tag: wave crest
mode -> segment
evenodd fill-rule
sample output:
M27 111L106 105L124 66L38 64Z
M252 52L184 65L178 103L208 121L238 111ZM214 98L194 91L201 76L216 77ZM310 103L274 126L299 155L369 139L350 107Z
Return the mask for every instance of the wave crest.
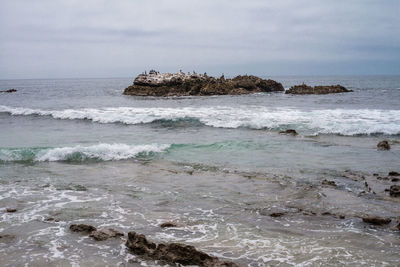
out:
M50 116L57 119L84 119L100 123L112 123L139 124L168 122L163 125L172 126L170 122L179 123L195 120L206 126L221 128L236 128L243 127L253 129L261 129L280 130L292 128L300 132L313 135L322 134L356 135L384 134L389 135L400 135L400 110L358 109L331 109L303 110L288 108L270 108L258 106L225 107L221 106L213 107L154 108L138 108L124 107L92 109L94 108L55 110L45 110L0 106L0 112L16 115L31 115ZM189 126L193 125L192 121Z
M79 162L91 160L100 161L122 160L126 159L142 157L147 157L164 151L170 147L170 145L162 144L134 145L120 144L97 144L99 145L85 146L80 146L53 148L24 148L8 149L4 148L0 149L0 161L5 162L32 162L55 161L60 161Z

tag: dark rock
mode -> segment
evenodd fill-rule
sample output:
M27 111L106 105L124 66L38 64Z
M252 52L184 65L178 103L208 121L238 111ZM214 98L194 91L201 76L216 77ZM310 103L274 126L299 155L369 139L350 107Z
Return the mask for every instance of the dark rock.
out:
M335 182L336 181L331 181L326 179L325 178L322 182L323 185L336 186L337 186Z
M110 232L111 237L117 237L124 236L124 233L121 232L117 230L110 228L108 230L109 234Z
M332 213L328 212L324 212L320 214L324 216L333 215Z
M6 243L11 241L16 238L14 237L16 236L9 234L4 234L0 235L0 242L2 242Z
M289 94L302 94L300 95L309 94L326 94L337 93L352 92L352 90L349 90L344 87L340 85L319 86L312 87L307 85L303 83L304 84L300 85L293 86L288 90L284 93Z
M390 146L388 142L389 141L384 140L380 142L377 145L378 150L390 150Z
M398 182L400 179L398 178L392 178L391 181L394 182Z
M276 212L269 214L269 216L274 217L280 217L286 214L287 213L281 212Z
M89 236L93 238L98 241L103 241L111 237L109 234L102 230L97 230L92 232L91 232Z
M17 209L13 208L6 208L6 211L10 213L13 213L17 211Z
M108 239L111 238L123 236L124 234L120 232L113 229L109 229L105 230L96 230L92 232L88 235L98 241L103 241Z
M317 214L316 212L308 210L306 210L302 211L302 213L303 215L314 216Z
M140 255L145 255L149 257L153 257L157 248L157 244L147 240L144 234L138 234L135 232L129 232L128 234L128 238L126 244L126 245L130 250L132 252L135 254Z
M83 232L90 233L97 230L95 226L84 224L73 224L71 225L70 226L70 230L74 232Z
M59 222L60 220L56 218L50 217L46 218L44 221L50 221Z
M380 180L388 180L388 177L384 177L378 176L377 179Z
M364 217L362 218L363 222L369 223L375 225L385 225L390 223L391 221L391 219L389 218L384 218L376 216L372 216L370 217Z
M216 266L237 267L235 263L224 261L220 261L217 257L211 256L203 252L197 250L192 246L177 243L163 244L162 243L158 244L148 241L144 235L133 232L128 232L128 239L126 245L132 253L156 260L160 260L170 264L193 265L209 267Z
M339 215L340 220L341 219L345 219L345 215Z
M293 129L288 129L284 131L281 131L278 133L283 134L287 134L295 136L299 134Z
M161 74L157 72L153 72L148 74L141 74L136 77L133 84L124 90L124 95L151 96L177 96L210 95L237 95L261 92L267 92L284 91L282 84L272 80L267 80L254 76L238 76L232 79L216 78L201 74L185 74L181 72L173 74L167 73Z
M124 234L123 233L113 229L108 229L106 230L96 230L91 232L89 236L93 238L98 241L103 241L108 239L111 238L124 236Z
M161 226L159 227L163 228L178 227L178 225L172 222L165 222L159 225Z
M400 173L393 171L392 171L387 174L390 176L400 176Z
M4 90L0 91L0 93L10 93L17 92L17 90L15 89L7 89L9 90Z
M390 196L395 197L400 197L400 185L392 185L389 189Z

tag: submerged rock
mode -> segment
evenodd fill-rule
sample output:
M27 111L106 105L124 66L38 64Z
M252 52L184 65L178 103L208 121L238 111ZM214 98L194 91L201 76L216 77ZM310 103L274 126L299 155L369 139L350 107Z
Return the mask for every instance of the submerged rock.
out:
M392 171L387 174L390 176L400 176L400 173L399 173L395 171Z
M83 232L90 233L97 230L95 226L84 224L73 224L71 225L70 226L70 230L74 232Z
M391 221L391 219L389 218L384 218L376 216L371 216L369 217L363 217L362 219L364 222L369 223L375 225L385 225L390 223Z
M159 227L164 228L177 227L179 226L175 223L171 222L165 222L159 225L161 226Z
M322 181L323 186L324 185L335 186L336 187L337 186L335 182L336 181L332 181L325 179Z
M160 73L152 70L151 72L138 75L135 79L133 84L124 90L124 95L149 96L184 96L207 95L234 95L247 94L261 92L267 92L284 91L282 84L272 80L267 80L251 75L238 76L232 79L225 79L223 76L219 78L210 77L205 74L199 74L195 73L191 74L187 74L180 72L172 74L170 73Z
M95 227L91 225L83 224L73 224L71 225L70 226L70 230L74 232L81 232L87 234L94 239L98 241L102 241L106 240L110 238L119 237L125 235L123 233L111 228L107 229L101 229L99 230Z
M283 216L287 213L283 212L274 212L269 214L270 217L274 217L274 218Z
M344 87L340 85L319 86L312 87L307 85L303 83L302 85L297 85L293 86L288 90L284 93L289 94L302 94L300 95L307 94L328 94L337 93L352 92L352 90L347 89Z
M51 217L47 217L49 218L44 219L44 221L51 222L57 222L61 221L57 218Z
M105 230L96 230L92 232L88 235L98 241L103 241L108 239L111 238L124 236L124 234L123 233L113 229L109 229Z
M13 213L17 211L17 209L13 208L6 208L6 211L9 213Z
M10 234L1 234L0 237L0 242L8 243L9 242L15 239L15 236Z
M400 185L392 185L389 189L390 196L395 197L400 197Z
M295 136L299 134L295 131L297 130L292 129L288 129L284 131L281 131L278 133L282 134L286 134Z
M384 140L380 142L377 145L378 150L390 150L390 146L388 142L389 141Z
M203 252L197 250L192 246L177 243L163 244L162 243L158 244L148 241L144 235L133 232L128 232L128 239L126 245L132 253L156 260L160 260L172 264L206 266L205 267L211 266L215 267L220 266L232 267L237 266L235 263L226 261L220 261L217 257L211 256Z

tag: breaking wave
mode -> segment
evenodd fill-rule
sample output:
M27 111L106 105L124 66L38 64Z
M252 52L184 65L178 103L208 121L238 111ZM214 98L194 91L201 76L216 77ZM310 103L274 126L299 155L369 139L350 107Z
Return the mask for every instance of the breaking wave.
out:
M134 108L130 107L69 109L59 110L46 110L0 106L0 112L15 115L29 115L50 116L56 119L83 120L89 120L99 123L114 123L135 124L158 123L168 126L175 123L181 125L189 122L190 126L197 124L220 128L240 128L280 130L291 128L295 129L299 132L312 135L323 134L356 135L368 135L375 134L396 135L400 134L400 110L360 109L326 109L304 110L288 108L272 108L257 106L223 107L225 106L207 107L158 108Z
M120 160L143 157L148 157L160 152L164 151L170 147L170 145L162 144L135 145L119 144L96 144L98 145L86 146L79 146L52 148L0 148L0 162L33 162L56 161L81 162L90 160L97 161L103 161Z

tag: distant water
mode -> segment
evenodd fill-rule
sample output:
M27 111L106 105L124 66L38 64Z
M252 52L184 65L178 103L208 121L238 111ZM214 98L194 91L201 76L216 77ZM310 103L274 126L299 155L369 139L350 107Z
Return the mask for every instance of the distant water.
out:
M123 96L123 89L132 83L132 79L0 80L0 90L15 88L18 92L0 95L0 205L17 207L18 213L0 214L0 234L12 234L16 236L11 243L0 243L0 260L14 266L29 262L33 264L77 264L82 266L127 264L139 265L142 260L126 252L120 240L114 240L98 243L68 231L68 224L79 222L91 223L97 226L112 227L125 231L134 230L145 234L157 241L175 241L188 243L212 254L249 266L278 265L338 265L342 264L367 265L397 265L400 243L394 224L383 229L365 228L359 217L369 213L395 218L400 215L399 201L383 191L391 185L390 181L378 182L373 173L383 175L392 170L400 171L400 76L288 77L269 77L282 83L286 89L295 84L323 85L340 84L355 92L341 94L297 96L280 93L263 93L239 96L184 97L162 98ZM292 215L274 219L263 213L275 209L292 209L345 214L346 220L323 216ZM343 178L342 173L349 170L369 178L377 193L365 192L364 184ZM180 221L184 227L180 229L161 229L157 226L161 221ZM392 147L391 151L378 151L375 144L384 139L389 140ZM322 179L336 180L337 188L321 186ZM285 129L294 129L300 134L296 137L278 134ZM46 217L58 217L59 222L45 222Z

